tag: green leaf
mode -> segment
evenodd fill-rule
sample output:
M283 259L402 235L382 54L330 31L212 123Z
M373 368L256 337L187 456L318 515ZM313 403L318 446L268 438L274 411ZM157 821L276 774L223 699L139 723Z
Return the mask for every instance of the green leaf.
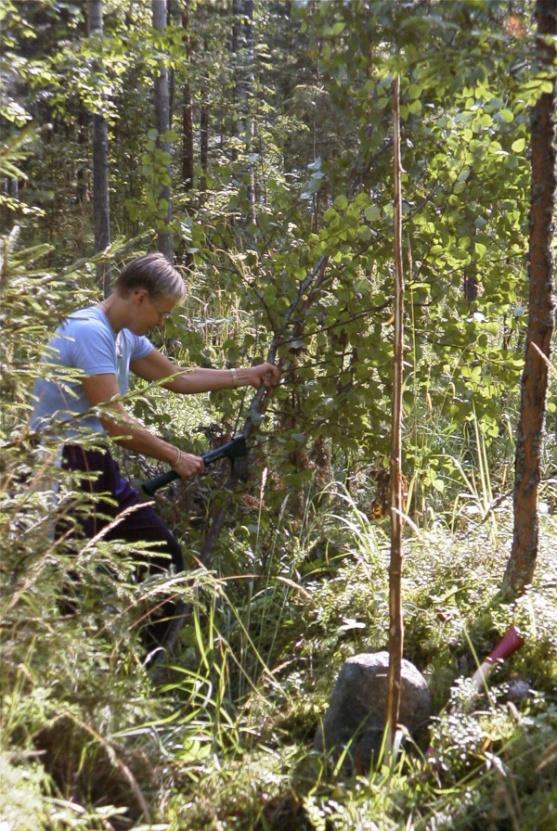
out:
M526 143L526 140L523 138L519 138L512 143L511 147L512 151L516 153L520 153L524 151Z
M375 205L373 205L365 209L364 214L365 218L369 221L372 222L376 220L380 217L381 213L380 209Z
M346 24L342 21L337 21L325 31L325 36L329 37L333 37L338 35L344 31Z
M412 100L418 99L420 95L422 90L422 86L418 84L410 84L407 90L407 99Z

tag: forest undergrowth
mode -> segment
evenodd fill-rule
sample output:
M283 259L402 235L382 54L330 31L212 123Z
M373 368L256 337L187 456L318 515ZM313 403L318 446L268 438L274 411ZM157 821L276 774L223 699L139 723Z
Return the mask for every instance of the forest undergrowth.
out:
M184 576L138 579L135 548L98 537L79 543L74 534L80 513L89 509L71 476L58 468L59 440L46 435L39 449L26 427L30 386L37 373L36 346L79 294L88 299L88 272L80 265L56 277L34 265L43 248L12 252L5 246L9 264L3 284L4 342L1 505L2 528L0 818L11 831L148 828L169 831L204 829L522 829L557 828L555 777L557 762L557 576L553 553L557 539L554 484L549 474L544 485L540 560L535 585L515 603L502 603L498 590L511 539L511 508L508 496L508 461L482 441L476 422L470 422L467 436L451 438L433 413L421 422L422 439L445 472L446 490L410 479L404 574L405 654L428 679L435 713L427 738L418 746L406 737L394 762L380 757L367 775L360 775L313 749L314 738L342 662L354 654L386 648L388 623L387 574L389 547L387 518L378 516L374 468L363 466L349 480L324 482L318 468L296 493L280 473L281 443L264 442L253 454L251 481L237 492L209 569L197 561L210 515L222 494L219 472L191 486L176 485L158 497L159 508L182 540L188 564ZM191 610L171 663L154 672L147 667L140 629L169 591ZM470 701L465 681L512 622L525 633L525 645L495 676L488 693ZM173 411L173 421L201 452L209 440L220 409L216 400L185 400ZM162 392L137 386L128 403L164 429L171 429ZM122 459L128 472L147 476L134 459ZM68 278L77 286L73 298L65 295Z
M549 389L540 504L540 547L534 583L513 603L499 593L513 535L511 495L527 317L532 111L554 89L553 75L536 52L551 39L534 35L533 1L454 0L450 3L330 0L326 3L276 2L171 3L166 33L151 25L151 10L163 3L95 4L5 2L1 27L0 273L0 831L391 831L557 831L557 523L555 389ZM157 579L138 568L139 546L79 537L80 517L91 510L75 476L60 469L60 424L36 437L28 428L33 382L53 369L39 358L50 334L69 312L99 300L100 273L161 244L164 229L187 276L188 298L152 341L183 366L236 367L278 356L283 378L250 442L250 480L233 492L219 541L201 564L208 527L224 500L225 471L217 466L193 484L174 484L156 497L157 506L182 543L187 570ZM415 741L401 731L394 756L378 755L367 774L314 749L314 740L343 661L356 654L384 650L388 641L389 454L392 371L392 85L401 76L406 341L403 450L407 509L403 568L404 654L426 677L435 713L426 735ZM174 445L198 454L239 432L250 401L241 389L177 400L140 381L123 399L126 407ZM143 629L170 594L188 610L172 659L150 665ZM524 646L493 673L486 689L474 696L467 680L512 623L524 634ZM107 224L118 237L107 247L95 237L97 149L108 150ZM164 64L172 76L172 115L168 134L153 113L152 96ZM160 472L160 466L114 449L127 475L143 478ZM93 114L106 122L108 141L93 141ZM95 5L103 19L104 33L86 19ZM171 201L161 197L161 183L172 183Z
M240 492L210 570L192 567L182 579L136 581L131 549L98 538L76 550L68 534L55 543L47 525L68 517L68 506L77 504L74 482L62 481L55 508L45 515L34 448L7 451L2 505L4 532L2 619L2 731L0 817L13 830L50 829L394 829L557 828L555 773L557 762L557 573L553 555L557 532L549 483L536 584L517 602L504 604L497 595L511 536L510 506L503 503L487 522L461 509L407 531L404 574L405 654L424 673L432 694L435 714L426 743L418 746L407 740L393 763L381 758L367 775L355 775L313 750L313 738L343 660L361 652L385 649L387 637L387 567L389 544L385 521L371 519L340 483L309 494L299 515L270 510L265 488L279 487L267 476L251 485L251 498ZM145 615L169 589L192 606L173 661L155 680L144 664L144 650L137 632ZM496 675L487 693L470 701L465 682L511 622L524 631L525 645ZM204 490L192 497L182 485L161 499L161 510L176 518L177 505L194 506L207 497ZM181 528L192 563L201 534L195 522L183 520Z

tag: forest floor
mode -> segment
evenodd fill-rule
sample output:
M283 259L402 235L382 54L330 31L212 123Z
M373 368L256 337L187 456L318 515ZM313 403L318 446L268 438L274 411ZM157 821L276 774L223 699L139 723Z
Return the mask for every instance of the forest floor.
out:
M195 829L508 829L557 829L557 526L551 511L542 516L541 549L535 585L515 603L501 603L498 592L510 546L511 515L504 506L487 522L432 523L427 530L412 529L405 543L405 654L427 678L435 713L426 743L405 742L395 760L380 757L365 776L313 750L314 736L343 660L353 655L386 648L388 539L382 525L368 519L341 489L307 506L299 520L264 521L262 504L240 505L236 526L226 529L211 572L190 571L182 590L193 611L181 635L174 663L155 680L143 666L139 642L119 625L117 612L131 595L122 588L99 606L99 574L86 572L79 615L38 614L31 593L27 608L32 612L7 641L3 707L3 749L0 755L0 817L9 831L76 828ZM525 645L491 677L488 693L469 702L462 685L512 622L525 634ZM143 593L152 602L157 586Z
M502 604L497 596L508 553L511 530L509 512L501 511L492 522L450 534L440 526L418 533L406 543L405 576L405 654L424 674L431 690L435 715L430 726L429 747L407 744L394 762L380 758L366 776L356 776L348 765L337 765L312 751L313 738L343 660L352 655L384 649L387 629L386 537L352 506L342 517L336 511L318 525L320 540L341 523L345 533L333 573L316 575L316 545L312 546L314 573L300 580L301 591L291 591L289 607L274 610L276 633L282 644L235 712L234 739L227 748L198 760L195 786L186 797L175 797L174 803L183 828L447 829L460 828L557 829L557 792L555 788L557 749L557 565L554 555L556 532L553 516L544 516L541 551L535 586L516 603ZM512 622L525 634L526 644L491 679L488 693L471 700L465 682ZM264 632L270 621L269 597L262 588L252 609L254 648L262 656L267 645ZM196 763L190 758L184 769L195 769Z

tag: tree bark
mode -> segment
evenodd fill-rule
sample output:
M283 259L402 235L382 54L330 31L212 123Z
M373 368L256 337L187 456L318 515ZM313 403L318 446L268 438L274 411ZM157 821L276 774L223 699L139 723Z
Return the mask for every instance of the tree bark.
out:
M205 101L201 106L200 111L200 162L203 175L200 184L201 190L205 190L207 186L208 160L209 117L209 112L208 105Z
M555 301L554 292L553 259L551 250L556 186L555 153L555 77L552 92L544 92L533 107L531 126L531 155L532 163L529 248L529 311L524 368L521 383L521 401L515 462L514 511L514 527L512 548L503 580L503 595L513 597L524 591L533 578L538 550L539 525L538 520L538 488L540 479L549 359L554 323ZM537 0L535 14L538 26L537 51L540 65L552 75L555 56L555 43L547 42L546 36L555 36L557 32L557 0Z
M255 225L256 217L256 195L255 166L252 158L255 142L255 121L253 117L252 107L254 95L254 47L253 24L253 0L233 0L233 28L232 47L235 69L234 104L237 112L236 135L243 140L246 159L245 172L241 177L245 180L246 194L249 207L250 221Z
M184 186L187 190L192 190L194 182L194 163L192 102L191 87L188 80L184 86L183 99L182 122L183 152L182 150L182 178ZM183 41L186 54L186 61L189 68L191 60L191 37L189 29L189 14L188 1L184 0L184 5L182 15Z
M161 62L159 74L155 81L155 110L156 128L158 133L157 147L169 155L171 151L170 143L165 136L170 129L170 109L169 76L167 67ZM172 234L169 227L172 219L172 212L170 178L170 167L168 166L166 173L166 180L162 185L159 195L159 200L161 204L161 220L162 226L158 234L158 248L169 260L173 261L173 245ZM152 16L154 29L161 33L166 29L167 21L167 0L152 0Z
M111 240L110 227L110 208L108 184L109 177L108 154L108 127L102 113L93 113L93 200L94 222L94 244L96 253L104 251L109 245ZM100 40L103 35L103 13L102 0L88 0L87 8L88 16L88 33L90 37L97 36ZM105 297L109 296L111 289L111 270L109 264L102 263L97 265L97 279Z
M403 621L401 596L403 507L402 502L402 396L403 374L403 336L404 282L402 252L402 202L399 98L400 82L397 76L393 82L394 186L394 207L395 213L394 236L395 286L395 316L393 390L390 472L391 532L391 547L389 577L389 657L388 690L386 709L387 737L387 748L392 748L399 716L400 698L401 666L403 650Z
M476 266L474 264L464 270L463 283L463 289L464 299L470 304L476 302L478 295L478 283Z
M89 126L89 115L84 107L80 106L78 118L78 135L77 139L81 158L79 159L76 174L76 197L78 204L82 205L86 204L89 198L88 187L88 181L89 169L86 162Z

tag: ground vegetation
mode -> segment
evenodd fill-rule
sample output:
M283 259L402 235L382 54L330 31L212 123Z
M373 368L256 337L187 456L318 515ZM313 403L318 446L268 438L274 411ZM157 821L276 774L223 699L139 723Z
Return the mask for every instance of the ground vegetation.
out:
M96 2L103 30L88 31L85 5L67 0L3 0L0 9L0 219L1 413L0 509L1 647L0 818L11 829L369 829L556 829L557 697L555 389L550 365L536 510L539 514L536 572L520 593L501 593L513 535L512 496L516 430L527 332L532 111L555 96L555 64L541 61L531 0L376 0L326 1L168 0L166 25L153 25L152 3ZM184 577L138 581L132 547L102 538L76 543L73 524L88 507L71 476L58 469L60 437L47 431L39 454L28 425L33 381L50 367L38 361L49 332L69 311L101 297L103 280L133 254L156 248L162 238L186 272L190 295L153 339L184 365L231 366L264 360L272 346L284 378L250 437L250 481L229 493L224 468L188 486L176 483L156 498L159 508L182 540L189 565ZM424 746L408 740L366 772L348 771L313 749L313 739L342 661L358 652L384 649L388 641L389 466L394 328L392 84L400 77L402 256L405 276L402 459L404 653L429 680L436 715ZM158 387L136 383L125 404L178 445L201 452L240 429L251 401L240 390L175 401ZM171 665L155 678L145 667L140 631L145 618L170 590L192 609ZM511 622L524 631L525 645L475 698L465 682ZM95 231L94 123L106 130L110 243L100 251ZM161 76L167 79L169 129L162 131L153 92ZM132 477L147 477L161 468L122 453L121 462ZM222 516L208 566L199 562L212 521Z

